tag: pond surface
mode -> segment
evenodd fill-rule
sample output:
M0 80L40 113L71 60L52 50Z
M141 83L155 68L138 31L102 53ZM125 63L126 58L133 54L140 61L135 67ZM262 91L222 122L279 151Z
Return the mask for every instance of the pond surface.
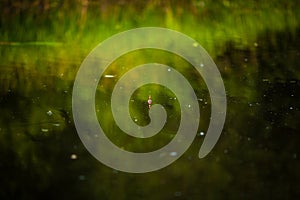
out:
M76 73L88 50L70 52L71 56L67 59L59 54L43 58L43 54L60 50L66 48L60 45L21 45L1 44L1 52L20 52L20 56L9 62L1 62L0 67L0 167L1 172L0 187L0 199L7 199L225 199L295 199L300 197L300 131L300 27L275 31L266 30L259 33L251 45L245 45L224 36L224 44L213 57L223 77L227 95L227 115L224 128L220 138L213 150L203 159L198 159L198 153L208 128L211 106L209 93L201 77L180 59L165 52L147 50L143 52L134 52L117 60L107 72L115 76L102 77L96 96L96 109L99 122L108 136L115 144L124 149L137 152L147 152L163 147L175 136L180 118L179 105L173 92L159 85L150 84L138 89L131 98L130 109L133 120L141 126L149 123L147 99L150 93L154 103L159 103L164 106L168 114L167 122L162 132L152 138L144 139L137 139L123 133L115 124L110 109L110 97L112 89L118 78L132 67L145 62L155 61L171 65L187 77L196 92L201 112L201 118L196 138L190 148L175 162L163 169L145 174L133 174L121 172L107 167L94 158L83 145L76 131L72 115L72 89ZM23 62L35 53L39 59L34 62Z

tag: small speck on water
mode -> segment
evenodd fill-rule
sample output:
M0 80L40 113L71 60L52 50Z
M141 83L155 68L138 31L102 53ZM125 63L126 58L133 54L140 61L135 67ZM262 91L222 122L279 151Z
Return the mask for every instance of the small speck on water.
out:
M75 154L71 154L70 158L73 160L75 160L79 157Z
M50 110L46 112L48 116L52 116L52 114L53 114L51 110Z
M200 67L204 67L204 64L202 63L201 62Z
M61 125L58 123L54 123L53 126L58 127Z
M269 82L269 79L265 78L261 80L264 82Z
M175 156L173 157L177 156L177 152L170 152L170 156Z
M255 41L253 45L256 47L258 47L258 43L256 42Z
M205 134L202 130L199 134L200 136L204 136Z
M169 67L167 71L170 72L171 70Z
M49 130L50 129L42 128L41 131L44 132L48 132Z
M198 47L200 45L196 42L194 42L193 45L194 47Z
M139 119L134 119L135 122L139 121L137 120Z
M290 110L293 110L293 107L289 107Z

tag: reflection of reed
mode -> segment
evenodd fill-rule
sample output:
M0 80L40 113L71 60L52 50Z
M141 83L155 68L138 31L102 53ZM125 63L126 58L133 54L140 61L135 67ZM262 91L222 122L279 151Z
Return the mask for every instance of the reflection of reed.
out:
M81 0L81 6L82 4L81 8L80 19L79 23L81 27L82 29L86 21L87 17L87 13L89 1L87 0Z

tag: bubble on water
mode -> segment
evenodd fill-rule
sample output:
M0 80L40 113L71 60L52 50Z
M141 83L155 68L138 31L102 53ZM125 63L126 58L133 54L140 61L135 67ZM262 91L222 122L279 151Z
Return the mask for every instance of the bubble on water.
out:
M204 67L204 64L202 63L201 62L200 67Z
M258 46L258 43L256 42L255 41L253 45L256 47Z
M86 180L86 176L82 175L79 175L78 178L81 182L82 181Z
M297 158L297 154L295 152L293 155L294 160L295 159Z
M291 107L288 108L291 110L295 109L291 106Z
M170 72L171 70L169 67L167 71Z
M137 122L139 120L135 118L134 121Z
M177 152L170 152L170 156L175 156L173 157L177 156Z
M44 132L48 132L49 130L50 129L42 128L41 131Z
M198 47L200 45L196 42L194 42L193 45L194 47Z
M174 196L178 197L182 195L182 192L178 191L177 190L174 194Z
M204 136L205 134L202 130L199 134L200 136Z
M52 114L53 114L51 110L50 110L46 112L48 116L52 116Z
M73 160L75 160L79 157L75 154L71 154L70 158Z
M264 82L269 82L269 79L265 78L261 80Z
M245 58L244 61L247 62L248 62L248 58Z
M59 123L55 123L51 125L54 125L52 126L58 127L61 125Z
M188 108L191 108L191 105L188 105Z

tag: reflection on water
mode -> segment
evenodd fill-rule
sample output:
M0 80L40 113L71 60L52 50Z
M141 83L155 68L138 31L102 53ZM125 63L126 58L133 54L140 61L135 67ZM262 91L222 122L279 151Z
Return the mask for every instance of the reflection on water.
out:
M299 197L300 137L299 133L300 103L300 29L294 31L278 32L266 31L258 37L252 47L240 48L236 42L228 41L222 49L223 53L214 58L223 76L228 98L228 112L224 130L219 141L212 152L205 159L199 160L197 156L209 122L210 108L209 96L204 84L196 88L201 112L201 121L198 134L192 146L181 158L171 165L161 170L145 174L128 174L111 169L101 164L89 154L79 139L73 123L71 111L71 97L74 75L81 61L69 61L58 59L54 62L42 60L38 63L9 65L1 64L0 84L1 88L0 105L1 112L0 121L0 168L1 172L0 187L0 199L56 199L166 199L176 199L223 198L256 199L260 198L277 199L286 199ZM96 105L99 120L109 132L109 136L115 143L124 148L141 150L144 146L148 150L159 148L171 140L178 125L178 105L173 93L162 87L153 89L152 98L160 102L166 107L168 114L168 132L158 135L146 141L135 140L124 134L115 126L111 114L108 110L110 96L99 86L99 93L106 95L106 100ZM137 122L142 124L148 122L147 109L148 90L152 90L150 84L134 93L130 103ZM54 72L57 65L69 65L74 74L68 76L68 72ZM191 82L198 80L191 72L186 70L185 75L190 77ZM44 71L38 73L36 69L41 64ZM42 47L27 47L32 49Z

